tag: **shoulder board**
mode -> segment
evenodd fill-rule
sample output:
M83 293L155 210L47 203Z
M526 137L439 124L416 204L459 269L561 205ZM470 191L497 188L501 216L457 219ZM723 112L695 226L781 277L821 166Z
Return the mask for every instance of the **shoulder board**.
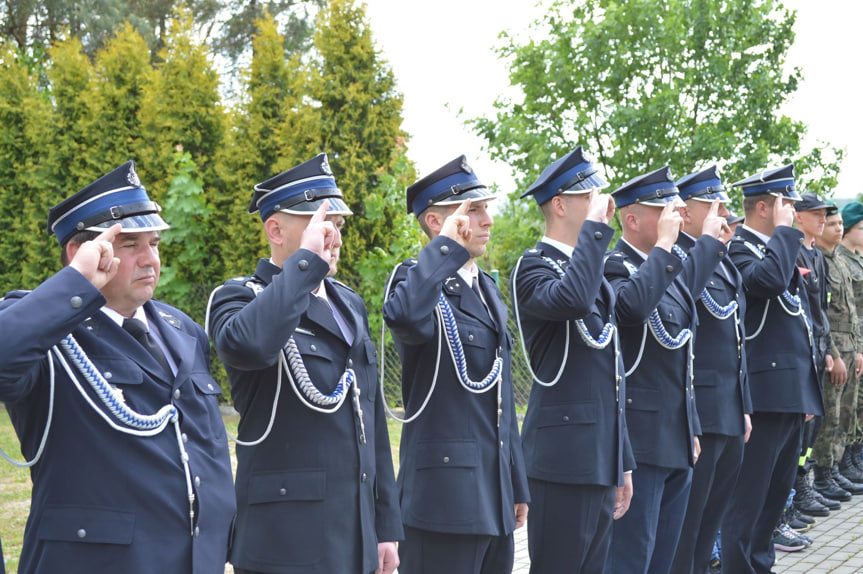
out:
M526 250L523 255L523 257L542 257L544 253L543 253L542 249L539 249L534 247Z
M335 279L331 279L333 283L337 284L338 285L351 292L356 293L352 288L342 282Z
M630 276L637 272L638 268L631 262L625 254L619 251L610 251L605 254L604 264L610 262L620 264L624 266Z
M744 239L740 239L744 246L745 246L754 254L760 259L763 259L765 255L766 247L762 244L755 245L748 241Z
M256 296L266 287L252 276L238 276L226 281L225 285L231 284L235 285L239 284L251 289Z

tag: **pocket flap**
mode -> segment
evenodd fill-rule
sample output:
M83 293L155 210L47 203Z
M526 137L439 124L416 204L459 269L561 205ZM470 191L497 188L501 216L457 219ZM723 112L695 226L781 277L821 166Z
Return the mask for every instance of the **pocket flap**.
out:
M422 443L418 444L417 461L417 469L437 467L477 467L479 458L475 441L442 441L444 442Z
M142 384L144 373L139 366L131 360L112 357L90 357L91 360L109 384Z
M119 544L129 545L133 539L135 517L134 513L114 510L84 507L48 507L43 514L39 524L38 539L69 542Z
M646 411L659 411L661 404L660 392L656 389L632 386L626 388L627 401L627 409Z
M550 405L541 407L539 411L539 420L538 427L580 424L590 424L596 422L596 406L594 401L586 401L582 402L573 402Z
M279 471L253 474L250 479L248 491L250 504L258 504L291 501L303 501L324 500L326 493L326 470L320 469L311 470Z

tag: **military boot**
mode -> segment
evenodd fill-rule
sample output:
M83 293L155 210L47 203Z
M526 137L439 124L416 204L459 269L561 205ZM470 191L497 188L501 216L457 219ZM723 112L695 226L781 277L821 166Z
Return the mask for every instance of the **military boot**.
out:
M840 474L838 464L834 464L831 470L831 476L839 487L853 495L858 495L863 494L863 484L858 484L852 481Z
M844 450L843 456L839 464L839 473L853 483L863 484L863 471L857 468L853 461L854 455L850 447L849 447Z
M813 488L812 493L813 499L824 506L828 508L830 512L841 510L841 505L839 501L826 498L819 492Z
M863 443L858 443L853 444L848 447L851 451L851 459L855 467L863 472Z
M851 499L851 494L838 485L832 475L832 469L815 465L814 470L814 481L813 486L816 491L820 493L826 498L841 501L847 501Z
M829 509L818 501L814 496L815 492L809 482L806 471L798 470L794 485L795 493L793 500L793 504L802 514L811 516L822 517L827 517L830 513Z

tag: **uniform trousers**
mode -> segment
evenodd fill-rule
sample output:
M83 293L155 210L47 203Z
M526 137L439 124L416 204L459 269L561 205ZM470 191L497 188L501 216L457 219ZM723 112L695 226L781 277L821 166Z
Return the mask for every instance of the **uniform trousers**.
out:
M769 574L775 560L775 550L773 544L773 532L783 511L796 476L799 454L801 446L804 415L796 413L778 413L758 412L751 415L753 428L749 440L744 449L743 461L739 478L721 526L722 571L737 574Z
M674 469L639 463L633 474L633 496L629 510L623 517L614 522L611 549L606 565L606 573L611 574L668 574L674 556L684 518L691 485L692 468Z
M512 572L514 561L514 539L513 534L499 536L485 535L456 534L428 531L404 526L405 540L399 544L399 553L400 561L399 572L405 574L508 574Z
M611 486L561 484L528 478L531 499L529 519L527 524L531 574L602 574L610 548L616 487Z
M675 574L704 574L708 572L710 560L716 536L727 509L740 472L744 449L744 435L732 436L713 434L705 434L700 437L701 452L693 471L692 485L681 534L671 571Z

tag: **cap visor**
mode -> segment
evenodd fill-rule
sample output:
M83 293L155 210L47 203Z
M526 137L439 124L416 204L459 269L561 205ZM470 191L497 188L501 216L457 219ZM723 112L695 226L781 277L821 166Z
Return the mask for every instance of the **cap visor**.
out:
M608 182L601 176L597 173L590 176L560 193L569 195L586 193L591 191L594 189L603 189L609 186Z
M158 213L151 213L131 216L119 219L107 221L87 228L88 231L103 231L118 223L122 226L121 233L130 233L158 231L169 229L170 225L166 223Z
M682 202L677 194L658 198L652 198L646 201L636 202L637 204L647 206L663 207L667 204L677 202L683 203Z
M305 201L294 205L287 209L279 210L282 212L297 215L311 215L325 202L328 204L327 215L340 215L344 216L353 215L353 213L342 199L337 197L330 197L312 201Z
M707 194L696 197L692 197L688 198L698 201L707 202L712 202L717 199L719 199L721 203L730 203L730 199L725 192L715 192Z
M496 199L496 196L490 192L484 187L477 188L466 191L458 195L451 196L444 200L435 203L434 205L455 205L463 203L466 199L488 201Z

